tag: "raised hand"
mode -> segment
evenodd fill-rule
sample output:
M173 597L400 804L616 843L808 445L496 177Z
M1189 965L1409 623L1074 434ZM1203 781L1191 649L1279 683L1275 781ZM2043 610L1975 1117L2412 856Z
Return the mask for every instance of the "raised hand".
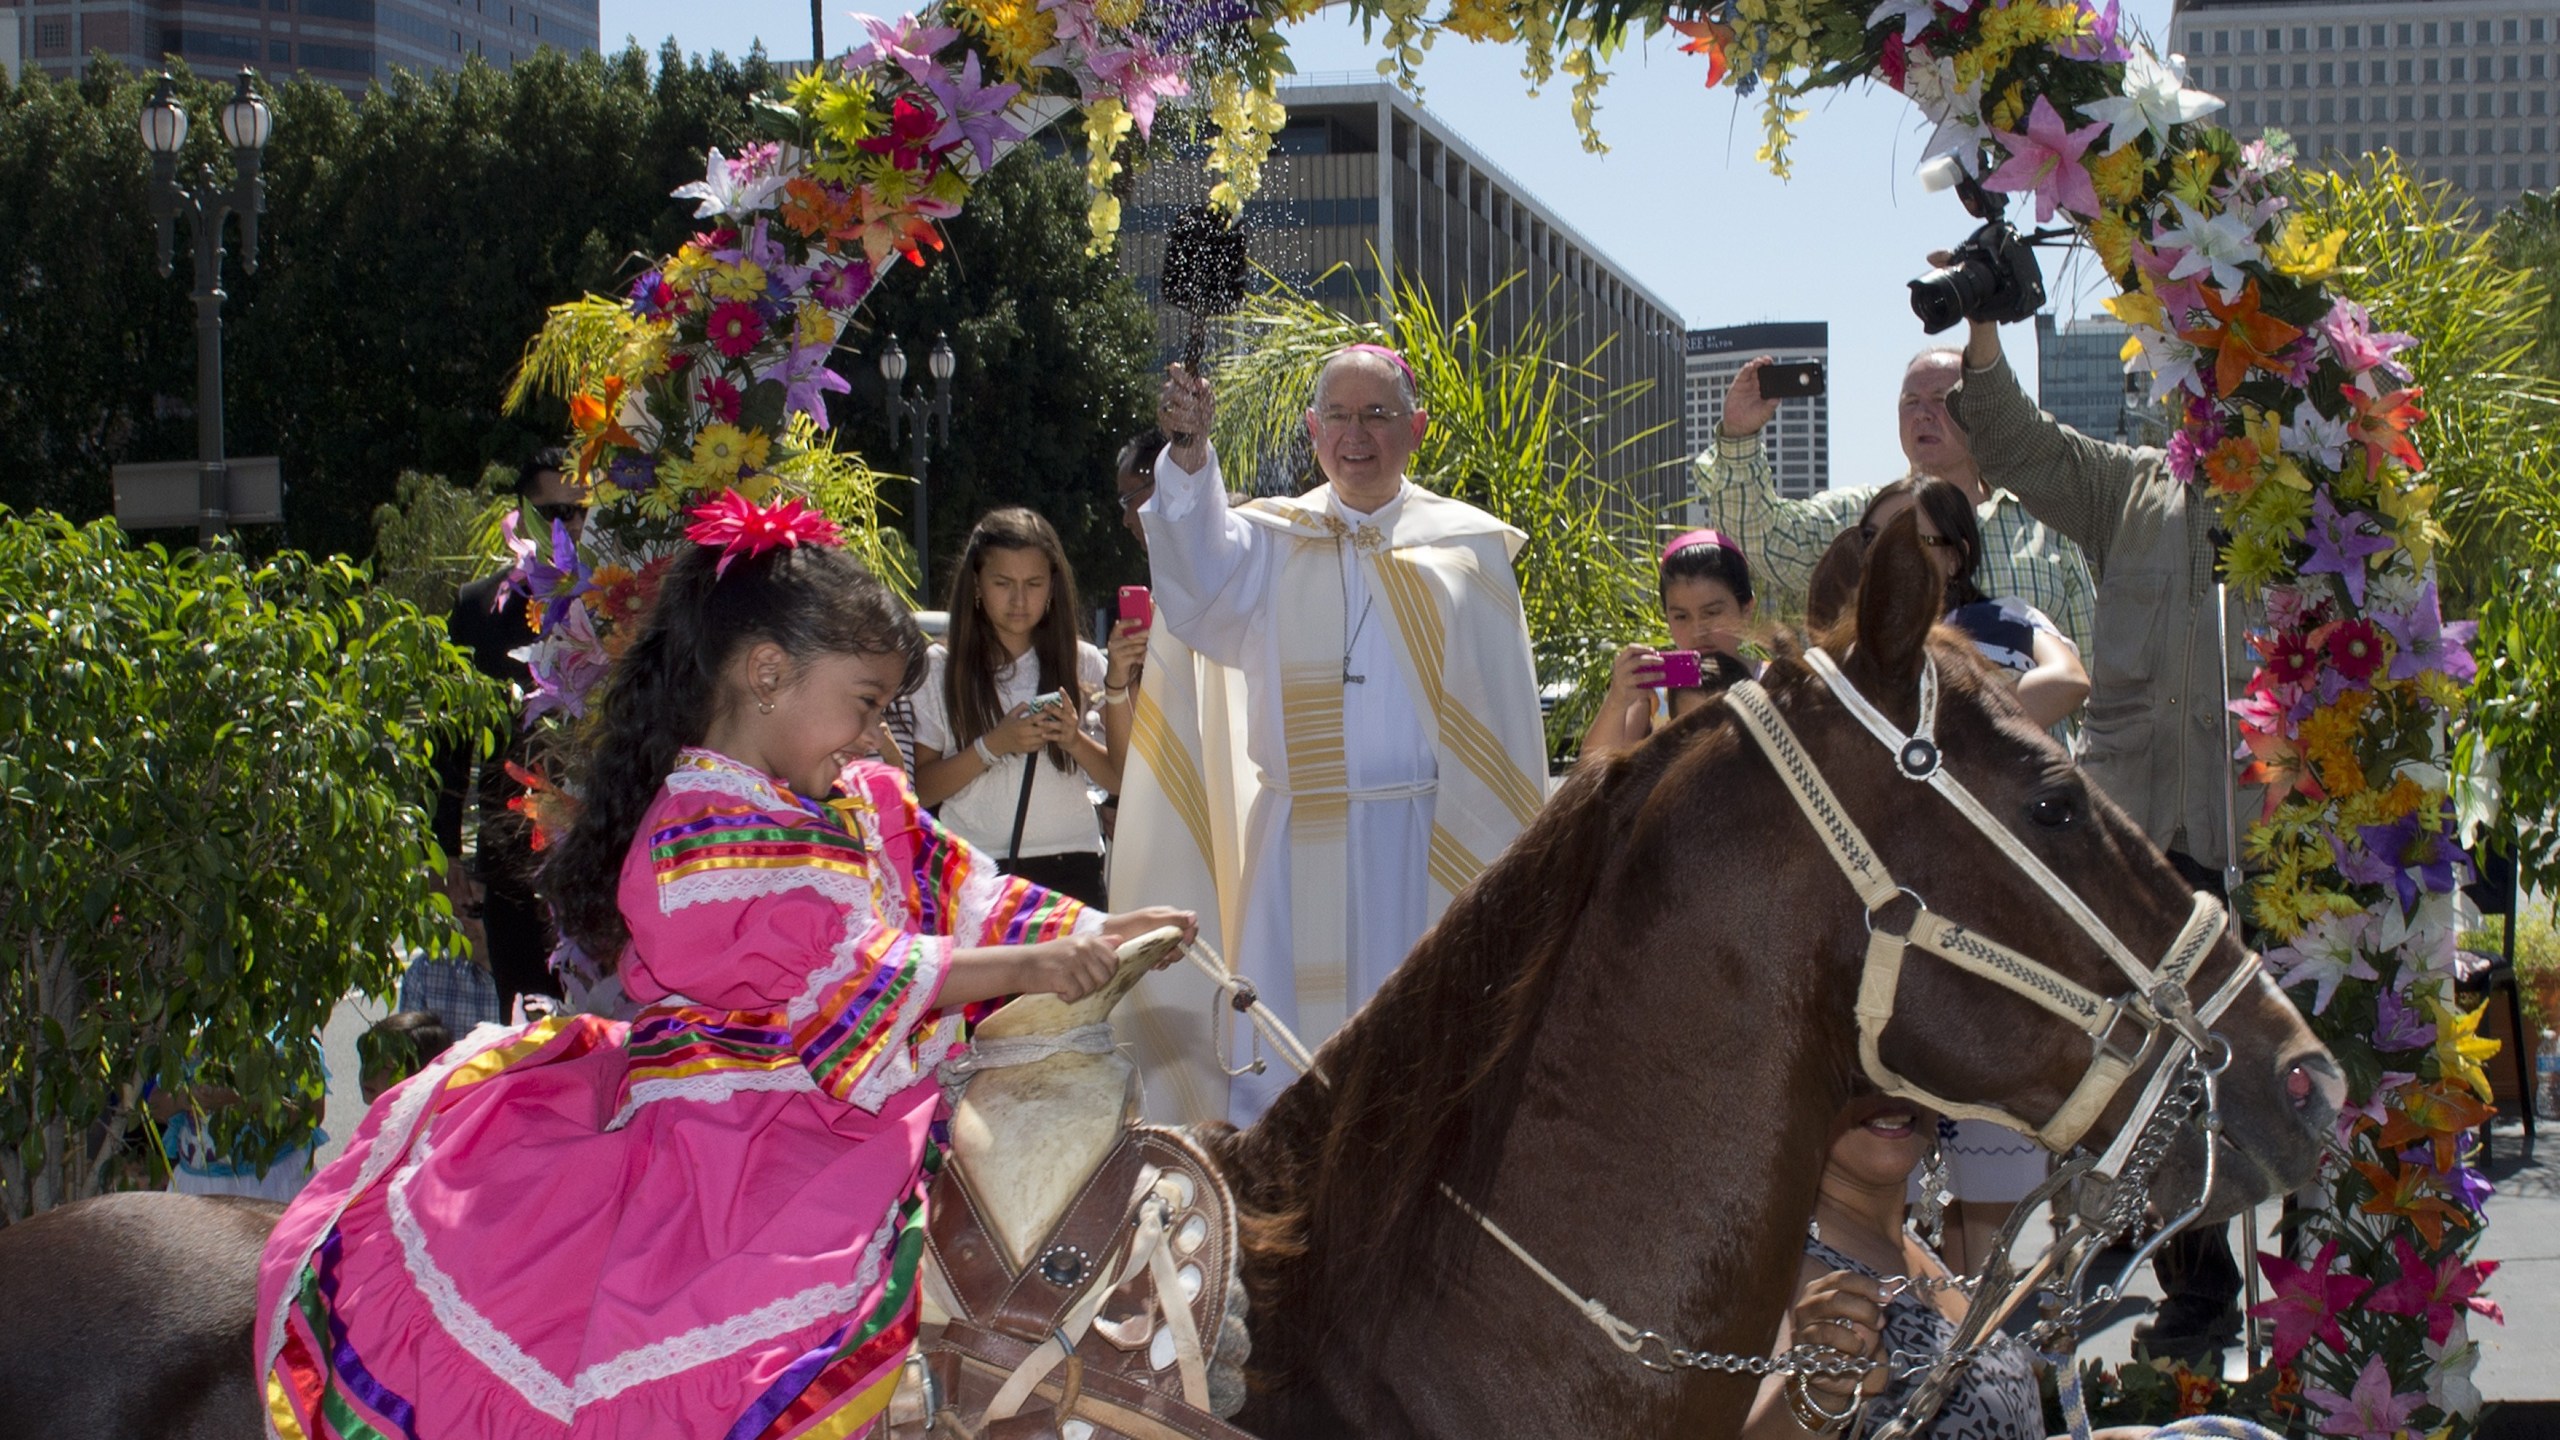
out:
M1723 415L1717 427L1722 434L1738 438L1757 434L1775 415L1778 403L1762 396L1759 383L1760 371L1772 362L1772 357L1762 355L1744 363L1726 391Z
M1168 365L1166 379L1160 387L1157 415L1158 426L1169 438L1168 448L1178 465L1186 472L1197 473L1205 466L1208 438L1214 418L1214 394L1209 384L1179 363Z

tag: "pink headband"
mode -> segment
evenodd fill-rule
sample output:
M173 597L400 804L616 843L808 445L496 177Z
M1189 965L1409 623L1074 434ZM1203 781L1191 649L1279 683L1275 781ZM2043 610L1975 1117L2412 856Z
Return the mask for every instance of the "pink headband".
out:
M1342 347L1342 354L1362 354L1375 356L1384 359L1400 372L1409 384L1418 383L1411 365L1400 353L1390 347L1369 343L1354 343Z
M1742 551L1738 544L1720 532L1712 529L1701 528L1686 532L1673 539L1662 552L1661 560L1666 562L1679 552L1703 545L1710 545L1740 555Z

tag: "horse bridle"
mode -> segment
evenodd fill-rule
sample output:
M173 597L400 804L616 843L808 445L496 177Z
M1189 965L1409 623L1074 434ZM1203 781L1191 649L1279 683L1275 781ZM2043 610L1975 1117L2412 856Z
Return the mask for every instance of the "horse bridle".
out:
M2071 1149L2114 1098L2165 1028L2169 1039L2137 1104L2091 1173L2110 1180L2120 1172L2186 1055L2215 1055L2222 1047L2210 1030L2259 972L2259 956L2248 951L2225 984L2197 1006L2188 989L2228 923L2222 905L2207 893L2194 895L2191 914L2155 968L2144 965L2118 936L1946 768L1934 734L1940 681L1934 658L1922 656L1917 725L1906 734L1859 692L1826 652L1810 648L1803 658L1852 716L1891 751L1898 775L1938 792L2088 935L2131 984L2124 994L2108 999L2046 965L1931 910L1924 897L1894 879L1758 682L1743 680L1724 692L1866 907L1869 938L1856 1006L1861 1067L1878 1088L1958 1118L1981 1118L2025 1131L2058 1155ZM1892 1018L1904 961L1910 949L1922 950L2021 996L2072 1025L2090 1039L2091 1058L2079 1081L2057 1110L2039 1124L1998 1105L1955 1100L1935 1093L1888 1068L1880 1054L1881 1036ZM1908 925L1897 932L1882 916L1906 898L1914 908Z
M2210 1029L2258 975L2262 957L2249 950L2223 985L2197 1006L2188 989L2228 922L2223 905L2202 892L2156 968L2147 965L1945 767L1935 736L1939 683L1935 658L1922 655L1916 727L1906 734L1859 692L1828 654L1814 647L1802 657L1844 707L1893 754L1897 773L1940 794L2092 939L2130 983L2124 995L2106 998L2040 962L1936 914L1919 894L1895 880L1758 682L1742 680L1723 691L1862 901L1869 935L1856 1008L1862 1069L1880 1089L1951 1115L1977 1117L2025 1130L2058 1154L2073 1149L2166 1031L2167 1040L2133 1108L2104 1154L2074 1153L2012 1214L1974 1286L1974 1301L1949 1350L1909 1372L1922 1382L1877 1440L1902 1440L1927 1423L1958 1373L1992 1342L1985 1340L2035 1284L2060 1267L2069 1270L2053 1311L2029 1330L2030 1340L2068 1373L2082 1316L2115 1298L2115 1284L2087 1290L2101 1247L2141 1221L2153 1175L2177 1132L2192 1122L2205 1133L2204 1182L2191 1202L2150 1235L2119 1275L2131 1274L2165 1238L2198 1216L2212 1187L2220 1122L2217 1078L2231 1057L2227 1043ZM2038 1124L1997 1105L1952 1100L1929 1091L1883 1064L1880 1037L1892 1018L1904 958L1917 948L2024 997L2086 1034L2093 1052L2081 1079L2054 1114ZM1874 1363L1802 1342L1777 1357L1686 1350L1617 1316L1600 1300L1577 1292L1488 1216L1443 1183L1443 1195L1639 1364L1662 1371L1845 1376ZM2020 1224L2034 1207L2072 1187L2082 1195L2064 1235L2022 1273L2005 1260ZM1900 931L1878 920L1906 898L1914 913ZM2129 1046L2118 1037L2127 1024L2139 1035Z

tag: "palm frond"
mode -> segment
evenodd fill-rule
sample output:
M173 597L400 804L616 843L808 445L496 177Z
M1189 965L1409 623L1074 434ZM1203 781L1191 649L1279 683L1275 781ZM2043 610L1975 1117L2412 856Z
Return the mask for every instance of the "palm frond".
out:
M623 301L593 294L549 308L542 330L529 342L504 399L504 409L513 414L536 394L565 399L589 388L604 374L612 372L631 335L632 315Z

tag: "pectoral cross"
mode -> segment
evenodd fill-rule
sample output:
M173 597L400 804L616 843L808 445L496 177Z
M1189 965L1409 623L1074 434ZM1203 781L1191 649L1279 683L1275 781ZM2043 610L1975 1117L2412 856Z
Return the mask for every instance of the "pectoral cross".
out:
M1349 658L1346 653L1343 669L1343 681L1346 685L1357 684L1365 684L1365 676L1353 673L1350 668Z

